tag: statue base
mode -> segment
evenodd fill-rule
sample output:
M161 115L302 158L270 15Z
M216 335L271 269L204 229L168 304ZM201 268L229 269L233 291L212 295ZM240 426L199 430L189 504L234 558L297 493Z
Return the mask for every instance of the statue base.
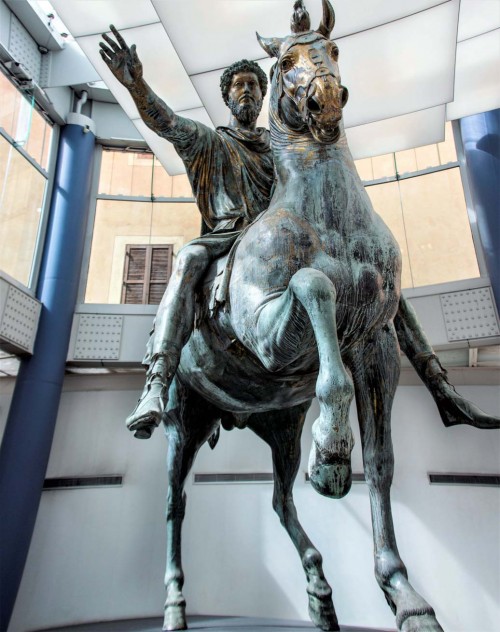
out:
M312 623L297 621L248 617L224 616L213 616L191 615L188 619L188 630L210 630L217 632L300 632L317 630ZM42 632L161 632L163 622L162 618L145 618L143 619L123 620L84 624L54 628L44 628ZM340 632L396 632L395 629L352 626L340 625Z

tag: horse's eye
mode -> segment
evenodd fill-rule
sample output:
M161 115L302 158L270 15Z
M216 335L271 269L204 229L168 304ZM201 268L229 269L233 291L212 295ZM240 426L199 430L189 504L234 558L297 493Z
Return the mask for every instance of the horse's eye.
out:
M294 64L293 63L291 59L287 58L288 59L284 59L281 63L281 68L284 73L289 72L292 68Z
M339 54L339 48L336 46L334 46L331 51L332 56L336 59L338 58Z

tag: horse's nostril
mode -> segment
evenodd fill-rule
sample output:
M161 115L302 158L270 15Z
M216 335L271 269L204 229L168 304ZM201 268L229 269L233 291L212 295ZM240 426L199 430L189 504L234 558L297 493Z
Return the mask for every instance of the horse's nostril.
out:
M322 110L320 105L314 96L312 96L308 98L307 102L307 106L310 112L314 113L318 113Z

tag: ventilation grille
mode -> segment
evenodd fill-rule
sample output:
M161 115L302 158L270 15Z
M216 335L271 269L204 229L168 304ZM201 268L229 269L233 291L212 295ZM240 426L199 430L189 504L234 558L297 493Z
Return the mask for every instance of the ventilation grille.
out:
M68 477L48 478L44 480L43 490L70 489L96 487L105 487L120 486L122 485L123 477L118 475L112 476L102 476Z
M443 294L440 297L448 339L451 342L456 341L498 336L500 332L496 317L490 287Z
M120 349L123 324L123 316L95 314L81 315L80 316L75 346L74 360L118 360L120 355Z
M8 343L10 342L24 352L32 353L41 310L41 306L40 302L26 294L26 293L7 283L8 289L5 305L2 314L0 308L0 340L4 340Z
M194 474L194 484L228 484L241 483L270 483L274 481L274 477L273 473L212 473L208 474Z
M429 473L428 475L430 484L445 485L458 485L477 486L500 487L500 475L494 474L445 474Z

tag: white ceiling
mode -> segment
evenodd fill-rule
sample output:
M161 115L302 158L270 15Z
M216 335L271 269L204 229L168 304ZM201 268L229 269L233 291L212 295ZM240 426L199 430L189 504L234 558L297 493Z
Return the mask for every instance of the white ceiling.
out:
M349 89L350 96L344 115L348 137L355 159L444 140L444 121L500 107L500 88L498 80L498 63L500 59L500 0L333 0L337 23L332 35L339 46L342 81ZM255 31L266 37L287 35L294 0L55 0L51 0L53 7L95 68L169 173L178 174L184 171L182 163L169 143L160 139L146 128L127 92L110 73L99 54L100 32L109 32L109 23L118 28L129 45L136 43L148 83L175 111L213 126L227 124L228 112L220 96L219 79L224 68L240 58L256 59L267 73L272 63L257 43ZM320 0L305 0L314 27L319 24L322 10ZM258 124L267 125L266 103Z

